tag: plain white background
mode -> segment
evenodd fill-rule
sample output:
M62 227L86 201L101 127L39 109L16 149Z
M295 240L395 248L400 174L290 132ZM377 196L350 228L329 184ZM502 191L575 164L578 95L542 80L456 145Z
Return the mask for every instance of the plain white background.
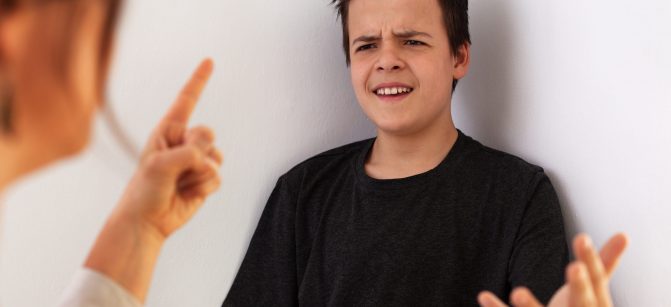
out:
M517 1L471 0L472 71L460 84L453 105L457 126L483 143L518 155L546 168L561 198L569 235L584 231L590 233L600 245L614 232L626 231L633 241L613 282L613 291L618 306L671 306L669 296L671 212L671 4L668 0ZM140 146L201 57L213 56L217 68L193 120L213 127L226 156L223 186L191 222L166 243L157 268L147 306L220 306L231 284L262 209L277 177L301 160L332 147L374 135L374 129L360 111L352 91L341 48L340 26L327 0L243 1L215 0L129 0L121 25L109 96L110 103L133 142ZM59 164L20 183L7 193L3 217L0 296L2 306L49 306L55 302L82 260L136 166L118 147L105 125L99 121L90 149L80 157Z

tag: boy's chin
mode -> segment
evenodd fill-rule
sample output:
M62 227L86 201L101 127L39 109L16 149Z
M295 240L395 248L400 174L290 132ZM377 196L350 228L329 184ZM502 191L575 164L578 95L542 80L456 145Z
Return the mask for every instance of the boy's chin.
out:
M379 136L382 134L392 136L408 136L417 133L417 129L411 124L399 121L393 122L395 121L389 121L385 122L381 121L375 122Z

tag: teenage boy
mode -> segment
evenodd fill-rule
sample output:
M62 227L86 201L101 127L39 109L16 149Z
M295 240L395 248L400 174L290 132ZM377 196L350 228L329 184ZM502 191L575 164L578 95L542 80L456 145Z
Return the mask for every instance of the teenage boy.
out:
M307 160L280 177L262 215L238 274L223 306L475 306L479 291L488 290L506 299L514 287L528 286L541 301L546 302L564 282L564 269L569 259L560 207L553 187L541 168L516 157L484 146L456 129L451 116L451 97L458 80L467 75L470 59L470 37L468 27L467 0L334 0L343 24L344 48L357 98L364 112L377 127L377 137L330 150Z

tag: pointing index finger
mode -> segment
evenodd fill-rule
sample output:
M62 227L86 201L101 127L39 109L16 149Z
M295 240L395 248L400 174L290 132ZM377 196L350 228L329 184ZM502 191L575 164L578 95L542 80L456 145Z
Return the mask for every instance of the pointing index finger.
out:
M182 89L179 95L168 111L164 116L163 121L182 123L186 125L209 78L213 70L213 61L208 58L202 61L189 80Z

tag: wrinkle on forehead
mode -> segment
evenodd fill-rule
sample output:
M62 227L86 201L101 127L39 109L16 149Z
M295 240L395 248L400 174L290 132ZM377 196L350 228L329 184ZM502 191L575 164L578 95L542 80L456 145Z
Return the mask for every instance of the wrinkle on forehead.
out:
M441 8L436 0L352 0L350 3L348 20L349 32L349 36L353 38L361 36L378 36L383 37L392 36L396 33L415 31L430 33L434 37L440 34L446 34L443 24Z

